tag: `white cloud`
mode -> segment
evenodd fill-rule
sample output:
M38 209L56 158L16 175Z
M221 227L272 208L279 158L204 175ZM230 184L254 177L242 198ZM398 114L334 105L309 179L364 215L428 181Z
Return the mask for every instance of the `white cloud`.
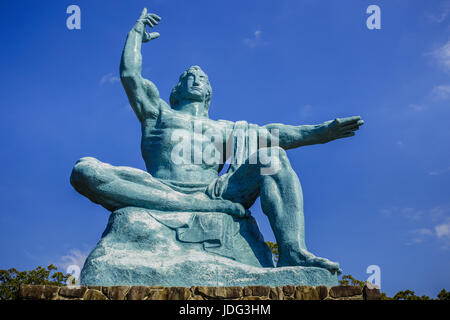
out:
M439 65L444 68L444 71L450 71L450 39L447 43L442 46L431 52L431 56L435 58L435 59L438 64Z
M247 46L251 48L256 48L254 47L262 46L267 44L262 38L262 32L261 30L257 30L253 33L252 37L248 37L243 39L243 43Z
M401 217L405 218L409 220L418 220L422 218L424 214L423 210L418 210L414 208L409 207L401 208L395 207L391 207L389 208L385 208L380 210L380 212L384 217L389 218L397 217Z
M441 249L446 250L450 249L450 218L447 218L446 222L441 223L436 225L434 228L435 233L438 240L441 245Z
M450 1L446 1L440 9L439 7L439 12L431 13L427 14L427 17L430 22L435 23L441 23L445 21L446 20L450 13Z
M82 252L81 250L77 249L73 249L69 251L69 254L61 257L59 262L56 263L57 267L62 269L61 271L65 273L68 267L72 265L76 265L77 266L81 269L83 266L86 259L88 255L88 252Z
M422 228L409 231L413 234L413 235L410 241L405 244L409 245L422 243L426 241L434 240L436 244L442 248L440 249L446 250L450 248L450 218L446 218L446 220L436 224L430 228Z
M435 230L436 236L440 239L445 238L449 238L450 240L450 220L446 223L440 224L435 226Z
M422 105L412 104L411 104L407 107L410 109L414 111L418 112L426 110L426 107Z
M441 85L435 86L432 90L432 96L436 99L442 100L446 100L450 98L450 84L445 84L447 85Z
M420 229L416 229L415 232L417 234L424 236L432 235L433 234L432 230L426 228L422 228Z
M409 224L414 223L421 227L420 228L416 228L409 231L409 240L404 244L409 245L418 244L431 241L442 248L441 249L446 250L450 249L450 212L448 206L437 206L429 210L418 210L411 207L403 208L393 207L380 210L380 212L385 218L389 218L391 219L396 217L403 218L402 224L408 221L406 219L410 220Z
M300 107L300 116L302 119L306 119L310 117L312 114L313 107L309 104L307 104Z
M415 208L403 208L401 211L403 215L407 218L411 220L419 220L423 215L424 214L423 211L414 209Z
M423 242L428 238L433 235L433 231L429 229L425 228L421 228L419 229L411 230L410 233L412 233L414 235L410 242L407 243L407 245L422 243Z
M444 169L431 171L430 170L429 175L441 175L447 173L449 173L450 171L450 166Z
M106 83L108 83L112 84L120 81L119 77L113 75L113 73L109 73L107 74L102 76L100 80L100 84L102 85Z
M430 215L432 220L435 221L441 220L445 217L447 210L445 207L441 206L437 206L432 209L431 208Z
M386 218L391 218L393 213L393 210L385 208L379 211L382 216Z

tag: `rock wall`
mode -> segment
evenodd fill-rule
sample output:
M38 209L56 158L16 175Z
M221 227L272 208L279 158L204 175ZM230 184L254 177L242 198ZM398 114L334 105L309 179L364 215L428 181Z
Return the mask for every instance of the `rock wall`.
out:
M191 287L161 287L139 286L114 286L110 287L90 286L70 287L66 286L22 285L19 291L19 299L26 300L380 300L380 293L379 289L370 289L367 287L362 288L355 286L340 286L330 287L320 286L316 287L306 286L286 286L278 287L258 286L236 287L205 287L201 286Z

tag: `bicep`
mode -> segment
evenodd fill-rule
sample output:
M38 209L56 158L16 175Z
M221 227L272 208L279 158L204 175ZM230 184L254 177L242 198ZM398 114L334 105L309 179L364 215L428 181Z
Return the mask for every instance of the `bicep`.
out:
M158 89L152 82L146 79L139 75L135 75L131 76L122 76L121 80L129 100L130 104L140 121L149 118L156 118L158 115L161 101Z

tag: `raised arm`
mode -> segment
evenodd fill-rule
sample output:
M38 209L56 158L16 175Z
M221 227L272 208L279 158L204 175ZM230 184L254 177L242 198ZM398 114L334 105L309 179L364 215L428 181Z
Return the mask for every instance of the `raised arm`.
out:
M301 146L326 143L333 140L354 136L356 131L365 122L358 116L354 116L355 117L339 118L333 120L327 121L321 124L315 125L308 125L294 126L274 123L264 126L270 132L269 139L274 133L278 133L279 146L284 149L289 149L296 148Z
M142 63L141 46L142 42L147 42L160 36L158 32L149 33L145 30L147 26L152 27L158 24L161 18L155 14L147 14L147 9L144 8L139 18L134 26L128 34L124 49L123 50L120 66L120 74L121 80L128 97L130 104L140 121L150 118L156 118L159 112L160 105L165 103L160 100L159 92L155 85L150 81L143 78L141 74L142 68Z

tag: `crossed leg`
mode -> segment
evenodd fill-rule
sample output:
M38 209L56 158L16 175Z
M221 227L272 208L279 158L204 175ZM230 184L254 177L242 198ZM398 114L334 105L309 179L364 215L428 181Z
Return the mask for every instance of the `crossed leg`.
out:
M226 189L222 196L223 200L212 200L205 194L200 192L188 195L174 190L146 172L141 170L129 167L116 167L93 158L88 157L80 159L74 166L70 180L75 189L95 203L99 204L111 211L128 206L133 206L164 211L181 211L222 212L242 217L260 195L263 211L268 217L279 247L279 255L278 267L285 266L313 266L325 268L333 272L339 271L339 264L324 258L317 257L306 250L304 232L303 200L301 187L297 176L291 167L288 159L284 150L277 147L273 147L268 150L258 150L258 159L270 157L256 164L244 164L231 175ZM270 174L261 174L266 168L279 168ZM274 152L279 156L273 157Z
M339 264L324 258L317 257L306 250L305 241L303 203L303 197L300 182L290 163L284 150L278 147L260 149L256 154L257 164L244 163L233 173L229 179L228 185L221 198L242 204L247 210L256 201L257 197L261 196L261 205L263 212L267 215L279 247L279 258L277 266L314 266L328 269L332 272L340 271Z
M88 157L80 159L74 166L70 179L72 186L80 193L88 198L95 203L99 204L111 211L128 206L133 206L164 211L179 211L222 212L238 216L243 216L246 212L242 205L226 200L211 200L206 194L199 192L188 195L174 190L145 171L129 167L117 167L100 161L94 158Z

